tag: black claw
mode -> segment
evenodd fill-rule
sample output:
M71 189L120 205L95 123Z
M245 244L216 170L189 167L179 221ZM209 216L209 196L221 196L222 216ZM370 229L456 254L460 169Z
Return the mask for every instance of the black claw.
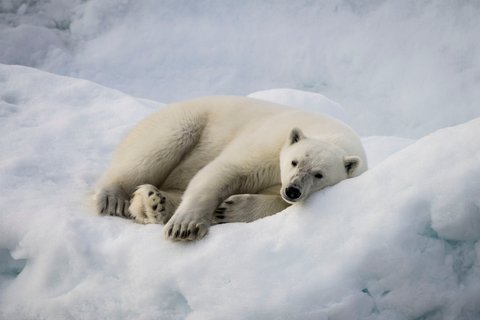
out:
M186 236L186 231L182 231L180 236L181 238L185 238Z
M228 205L230 205L234 204L234 201L230 200L223 202Z
M193 235L196 236L198 235L199 229L198 227L195 227L193 231Z
M178 238L180 231L178 230L175 232L175 236L173 237Z
M186 235L186 237L189 237L191 233L191 230L187 230Z
M107 213L109 203L108 198L107 196L105 199L105 205L104 212Z
M223 215L216 215L216 218L220 219L224 219L226 217Z
M152 191L151 190L148 194L149 197L153 195L155 193Z
M170 229L168 233L168 236L171 237L173 229Z

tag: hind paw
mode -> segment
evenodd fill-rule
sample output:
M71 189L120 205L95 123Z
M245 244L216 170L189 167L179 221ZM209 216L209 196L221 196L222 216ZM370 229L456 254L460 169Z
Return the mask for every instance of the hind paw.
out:
M130 203L129 211L137 223L147 224L156 223L165 224L171 217L172 213L168 212L166 206L166 197L153 185L146 184L138 187L134 193Z
M126 218L131 218L130 213L128 209L130 205L129 196L121 188L117 187L109 187L111 188L106 188L97 193L95 197L96 203L97 212L99 215L118 216Z

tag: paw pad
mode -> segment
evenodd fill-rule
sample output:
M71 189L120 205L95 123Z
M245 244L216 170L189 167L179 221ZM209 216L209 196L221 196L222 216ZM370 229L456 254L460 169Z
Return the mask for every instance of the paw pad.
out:
M164 223L169 219L166 215L166 209L165 207L166 199L156 187L152 185L140 185L134 193L129 209L137 222L145 224L152 223Z

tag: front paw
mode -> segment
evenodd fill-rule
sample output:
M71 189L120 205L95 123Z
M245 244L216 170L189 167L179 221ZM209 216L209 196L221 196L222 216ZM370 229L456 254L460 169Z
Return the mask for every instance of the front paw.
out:
M153 185L146 184L138 187L134 193L130 203L129 211L137 223L147 224L156 223L165 224L172 215L166 209L165 202L166 204L166 197Z
M165 226L164 229L165 238L174 241L190 241L197 240L202 238L208 233L208 229L211 223L205 219L196 219L187 214L176 213Z
M224 201L215 209L214 216L214 223L218 224L236 222L250 222L255 220L252 214L252 206L256 204L254 204L254 199L251 195L247 194L241 194L237 195L233 195L228 198Z

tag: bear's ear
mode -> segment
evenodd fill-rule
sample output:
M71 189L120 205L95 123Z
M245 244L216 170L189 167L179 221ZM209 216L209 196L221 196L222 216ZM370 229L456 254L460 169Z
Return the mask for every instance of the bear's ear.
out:
M361 159L357 156L347 156L345 157L344 158L344 166L346 170L347 175L349 178L352 177L358 167L359 167Z
M304 134L303 133L300 129L296 128L295 128L291 130L289 137L289 141L290 145L291 145L298 142L299 141L305 138Z

